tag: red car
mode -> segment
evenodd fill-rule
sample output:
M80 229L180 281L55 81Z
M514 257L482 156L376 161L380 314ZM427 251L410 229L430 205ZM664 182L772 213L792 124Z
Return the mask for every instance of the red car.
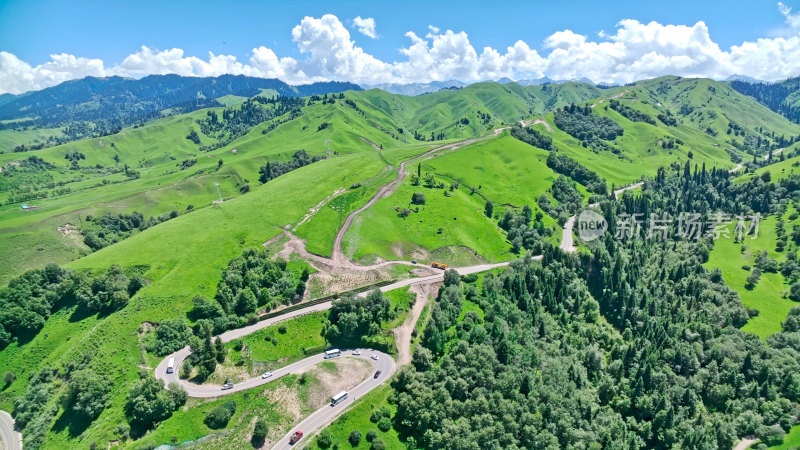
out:
M289 441L290 445L293 445L301 439L303 435L302 431L296 431L292 436Z

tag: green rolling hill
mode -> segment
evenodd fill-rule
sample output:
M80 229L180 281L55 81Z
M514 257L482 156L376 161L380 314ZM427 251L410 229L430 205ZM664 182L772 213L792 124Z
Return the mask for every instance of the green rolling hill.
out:
M783 146L794 148L800 127L722 82L664 77L608 90L581 83L534 86L485 83L413 97L372 90L267 102L268 92L258 99L226 94L217 106L148 121L107 136L84 139L34 151L0 153L0 259L9 263L0 268L0 283L52 261L83 273L100 273L113 264L140 270L146 283L122 310L82 317L72 303L53 313L29 342L14 342L0 351L0 367L25 375L45 366L62 367L91 352L93 364L111 376L110 404L88 429L77 433L55 425L65 415L55 394L45 401L58 411L44 438L45 447L74 448L118 439L115 428L126 421L122 407L139 365L146 371L156 362L137 339L144 324L186 317L196 295L213 298L225 267L247 247L260 246L289 225L313 253L330 256L333 239L345 218L393 179L399 163L438 146L472 137L482 140L420 162L420 175L431 174L432 187L412 184L411 176L361 216L345 236L344 253L358 261L399 258L462 264L511 260L526 252L514 252L508 237L514 226L503 222L507 214L520 215L527 204L551 233L543 238L557 244L565 214L548 214L541 201L561 206L565 188L579 204L589 202L587 187L561 178L547 162L551 151L564 155L618 187L655 174L658 168L686 163L728 169ZM86 232L98 229L97 217L133 213L156 217L176 211L176 217L119 236L118 241L94 252L83 242ZM529 126L550 139L554 150L534 147L496 129L520 122L545 121ZM0 409L9 410L30 384L26 376L20 376L0 392ZM314 161L261 183L262 167L290 167L301 149ZM770 169L775 177L793 171L796 157ZM31 138L3 129L0 139L13 144ZM419 192L427 197L424 205L411 205L412 195ZM217 182L225 202L215 208ZM575 125L578 120L598 125L592 129ZM133 438L120 445L135 448L138 442ZM588 114L567 112L574 105ZM50 128L34 134L41 140ZM22 203L37 207L23 212ZM609 139L608 129L621 132ZM487 200L496 209L487 213Z

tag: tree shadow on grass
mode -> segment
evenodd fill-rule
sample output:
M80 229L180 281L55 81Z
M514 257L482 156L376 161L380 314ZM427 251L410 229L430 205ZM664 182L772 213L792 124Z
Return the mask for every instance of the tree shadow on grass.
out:
M254 436L253 436L250 441L252 447L257 449L263 447L265 443L265 439L263 438L258 438Z
M56 421L53 427L53 430L58 433L67 430L71 438L79 436L90 426L93 420L81 414L75 413L67 408Z

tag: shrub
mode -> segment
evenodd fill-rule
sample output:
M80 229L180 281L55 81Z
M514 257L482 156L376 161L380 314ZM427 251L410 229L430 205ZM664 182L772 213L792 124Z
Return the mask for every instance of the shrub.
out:
M381 438L376 438L373 442L372 440L371 449L374 450L384 450L386 449L386 445L383 440L379 439Z
M377 436L377 432L374 430L369 430L366 435L366 440L369 442L373 442L373 441Z
M388 432L391 428L392 426L391 419L388 417L383 417L378 421L377 425L380 430L384 432Z
M220 429L226 427L231 417L235 414L236 408L236 402L231 400L221 404L209 412L203 421L210 429Z
M319 435L317 439L317 442L320 448L329 448L333 443L333 437L331 433L328 429L324 429Z
M349 435L348 440L351 445L351 446L356 447L358 446L361 440L362 436L362 434L360 430L352 430Z
M417 205L425 205L426 201L425 197L423 193L422 193L417 192L412 195L411 203Z
M268 433L268 428L266 423L263 419L259 419L256 423L253 431L252 438L256 442L265 440Z
M184 321L183 319L169 319L160 324L156 329L155 334L155 341L149 346L149 350L153 352L158 356L163 356L174 352L182 348L187 345L192 334L191 330Z
M3 376L3 380L6 386L10 385L16 379L16 375L14 372L10 371L6 371Z

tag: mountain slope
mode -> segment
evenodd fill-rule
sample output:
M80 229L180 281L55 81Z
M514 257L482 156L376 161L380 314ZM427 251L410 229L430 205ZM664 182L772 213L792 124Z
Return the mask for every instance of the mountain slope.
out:
M356 84L339 82L324 82L298 86L291 86L279 80L230 75L200 78L175 75L151 75L138 80L115 76L106 78L88 77L63 83L40 91L26 93L0 102L0 120L25 119L15 124L6 124L5 127L37 126L42 127L66 126L65 133L72 139L113 133L126 126L157 118L166 113L171 114L189 112L202 108L222 105L214 99L230 95L250 97L267 90L278 95L291 97L315 95L361 89Z
M730 82L731 87L739 92L753 97L774 111L779 113L796 123L800 123L800 77L788 79L784 81L776 83L756 82L744 80L734 80Z

